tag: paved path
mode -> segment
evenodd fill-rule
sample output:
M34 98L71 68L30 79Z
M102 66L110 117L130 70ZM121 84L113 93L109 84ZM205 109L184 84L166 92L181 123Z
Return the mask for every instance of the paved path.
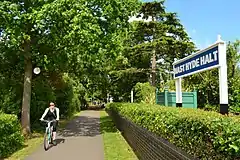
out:
M52 160L103 160L104 158L103 140L100 131L100 112L96 111L82 111L81 115L77 118L68 124L65 129L64 129L58 133L57 141L58 145L51 148L47 151L44 150L43 146L39 147L37 151L25 159L28 160L47 160L45 159Z

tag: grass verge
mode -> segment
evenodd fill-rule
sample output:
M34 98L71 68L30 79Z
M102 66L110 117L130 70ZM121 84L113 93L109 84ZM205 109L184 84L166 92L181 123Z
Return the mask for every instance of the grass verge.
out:
M105 111L101 111L100 124L101 128L101 132L103 136L104 144L104 152L105 160L136 160L138 159L134 153L131 148L125 140L119 131L118 131L113 122L106 112Z
M3 159L6 160L25 160L23 159L32 153L43 143L43 139L44 133L33 133L31 137L25 141L24 147L20 150L11 155L9 158ZM80 115L80 112L78 112L71 117L64 119L60 120L59 123L59 129L64 128L67 124L70 121L74 119Z

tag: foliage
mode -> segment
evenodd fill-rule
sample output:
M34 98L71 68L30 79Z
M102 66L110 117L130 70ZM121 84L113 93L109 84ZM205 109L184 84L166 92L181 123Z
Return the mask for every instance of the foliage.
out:
M174 60L174 58L181 58L191 53L194 49L194 45L191 41L179 19L178 18L176 13L166 12L165 7L163 1L159 2L148 2L142 4L138 11L137 16L142 17L143 21L132 21L126 33L122 37L124 47L121 53L117 58L114 64L112 65L110 74L111 82L111 86L110 92L113 96L116 101L129 101L130 97L130 91L138 82L142 83L147 82L151 80L152 84L153 84L152 76L155 71L152 61L154 57L153 52L154 51L157 64L157 77L161 77L160 74L165 74L165 70L170 71L171 69L171 64ZM160 81L169 81L167 73L162 79L156 78L156 82L160 84ZM148 22L144 21L144 20L148 19ZM120 100L119 97L123 98Z
M80 92L80 88L76 81L75 81L70 77L66 74L64 75L63 76L62 82L62 87L56 89L57 96L56 97L56 102L59 108L62 113L61 114L66 117L71 117L75 112L79 112L80 110L80 101L78 97Z
M239 93L240 85L240 70L239 66L240 58L239 52L240 54L240 41L238 40L232 43L228 43L227 54L228 72L228 80L229 94L229 98L231 109L234 112L240 112L240 97Z
M129 24L128 19L135 11L138 5L138 0L127 0L123 3L119 0L109 0L105 1L95 0L88 1L84 0L72 0L42 1L36 2L35 0L21 1L2 0L0 3L0 67L1 72L0 76L1 96L0 106L3 111L8 113L21 114L22 125L29 133L30 129L29 110L31 113L31 122L36 123L39 116L48 105L49 101L56 101L64 116L70 116L75 110L79 110L80 103L85 104L86 95L89 95L97 90L100 90L101 97L105 97L108 87L98 87L108 83L106 76L108 72L106 68L115 58L120 52L122 45L120 36ZM32 75L32 67L40 67L41 71L40 75ZM92 87L96 83L97 88ZM68 78L63 76L69 74ZM88 94L84 92L89 90ZM103 75L104 79L100 76Z
M24 142L24 138L21 133L21 128L18 120L16 116L15 115L5 114L0 112L0 151L0 158L2 158L7 156L14 152L22 147Z
M128 104L112 103L107 106L107 109L119 112L122 115L137 124L153 132L166 139L180 148L184 150L188 153L200 159L235 159L239 158L240 154L240 136L240 131L239 118L233 117L229 117L221 115L215 112L208 112L201 110L186 109L182 108L161 107L156 105L138 104Z
M137 83L134 88L135 94L135 102L138 102L150 104L154 104L156 103L155 96L155 87L151 86L152 85L148 82L144 83Z
M204 110L208 111L212 111L219 112L219 106L217 105L213 105L207 104L204 106Z

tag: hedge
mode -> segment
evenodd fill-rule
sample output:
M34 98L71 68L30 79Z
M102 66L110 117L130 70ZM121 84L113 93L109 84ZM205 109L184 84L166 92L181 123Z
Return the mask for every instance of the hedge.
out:
M24 138L21 133L21 129L20 124L17 118L17 117L18 116L1 113L0 114L0 158L3 158L8 156L22 147L24 143Z
M215 112L209 112L201 110L188 109L184 108L162 107L157 105L137 104L131 103L133 104L112 103L107 105L107 110L112 110L117 112L121 115L130 120L136 124L141 126L158 135L163 138L167 139L171 143L197 158L202 159L240 159L240 122L239 118L233 117L224 116L219 114Z

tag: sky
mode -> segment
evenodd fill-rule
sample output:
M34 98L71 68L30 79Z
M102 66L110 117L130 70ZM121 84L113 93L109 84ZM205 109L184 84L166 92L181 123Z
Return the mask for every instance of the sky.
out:
M166 0L165 2L166 10L172 12L177 12L178 17L181 21L189 35L192 39L199 49L205 48L212 44L217 40L217 35L221 35L223 41L235 41L236 39L240 39L240 0ZM144 0L146 3L152 0Z

